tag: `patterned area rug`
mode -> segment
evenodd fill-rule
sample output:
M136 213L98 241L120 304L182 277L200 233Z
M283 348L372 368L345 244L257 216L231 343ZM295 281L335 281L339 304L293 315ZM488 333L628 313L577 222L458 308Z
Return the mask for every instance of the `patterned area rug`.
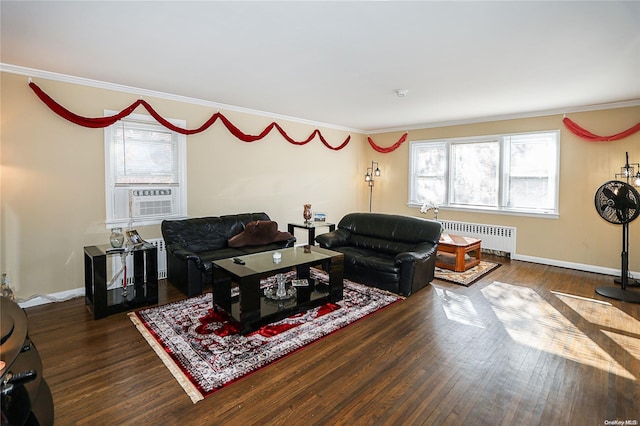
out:
M463 272L456 272L436 267L435 272L435 278L461 285L468 286L475 282L479 279L493 270L500 266L500 264L481 260L478 265Z
M212 297L210 293L170 304L129 313L130 319L195 403L225 386L333 332L401 299L399 296L349 281L344 279L344 299L336 304L330 303L266 326L246 336L238 335L239 325L223 311L214 312L212 308ZM311 278L327 282L329 278L325 272L311 269ZM274 281L264 280L262 286L269 286Z

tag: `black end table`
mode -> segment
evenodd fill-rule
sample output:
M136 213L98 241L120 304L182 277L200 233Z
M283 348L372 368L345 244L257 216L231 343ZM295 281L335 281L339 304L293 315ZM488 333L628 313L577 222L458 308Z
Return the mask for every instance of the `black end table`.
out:
M111 289L107 289L107 283L111 278L107 278L107 258L110 262L114 256L122 256L122 251L111 250L111 246L107 245L84 247L85 273L85 302L93 312L95 320L113 314L128 311L140 307L157 303L158 299L157 258L157 249L155 245L148 243L138 247L126 250L126 256L133 256L133 271L127 269L127 276L132 278L132 285L126 286L126 292L124 296L122 284ZM118 281L122 281L119 276Z
M308 245L315 245L315 240L316 228L321 227L328 227L330 232L334 231L336 226L335 224L326 222L318 221L312 221L314 222L302 223L288 223L288 232L294 235L295 228L307 229L308 233Z

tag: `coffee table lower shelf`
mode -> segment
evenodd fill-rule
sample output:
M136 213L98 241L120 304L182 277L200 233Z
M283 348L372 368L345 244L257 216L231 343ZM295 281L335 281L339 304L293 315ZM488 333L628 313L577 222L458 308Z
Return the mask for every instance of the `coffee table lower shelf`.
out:
M242 333L248 333L259 329L264 326L281 320L296 314L301 313L322 305L330 301L329 294L329 286L315 280L309 279L309 287L294 287L294 294L291 298L283 299L273 299L263 295L260 298L260 310L259 316L254 319L245 318L246 323ZM220 307L230 313L235 318L241 318L241 310L239 296L236 296L231 299L230 307ZM291 285L290 281L287 285L289 289Z

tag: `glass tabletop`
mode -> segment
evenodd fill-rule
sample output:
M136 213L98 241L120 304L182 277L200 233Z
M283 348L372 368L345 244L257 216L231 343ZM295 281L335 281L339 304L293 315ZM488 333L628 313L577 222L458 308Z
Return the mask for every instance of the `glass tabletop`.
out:
M310 264L308 265L316 264L342 254L315 246L300 246L240 256L237 257L246 263L244 265L235 263L233 258L214 260L213 264L230 272L238 277L242 277L269 272L301 265ZM280 252L280 260L278 261L273 255Z
M124 246L121 248L113 248L110 244L96 245L95 247L100 251L105 254L109 255L127 253L155 248L153 244L149 243L145 243L137 246Z

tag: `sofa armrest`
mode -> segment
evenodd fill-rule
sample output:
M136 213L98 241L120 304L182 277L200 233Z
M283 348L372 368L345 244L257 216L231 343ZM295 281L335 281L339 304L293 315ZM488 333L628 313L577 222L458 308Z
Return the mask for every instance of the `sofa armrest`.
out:
M175 257L184 261L190 261L194 262L197 268L204 271L206 269L204 263L198 254L188 250L177 244L167 245L167 250L169 254Z
M426 242L418 245L411 251L400 253L394 258L401 271L401 278L399 284L399 293L408 296L425 286L433 280L434 276L435 265L437 249L437 243Z
M330 249L330 248L343 246L347 244L350 236L350 232L346 230L340 228L333 231L323 234L319 235L314 239L318 242L322 248Z
M437 251L437 244L428 243L424 243L417 246L411 251L399 253L395 256L395 262L396 264L408 262L413 262L427 259L434 255Z

